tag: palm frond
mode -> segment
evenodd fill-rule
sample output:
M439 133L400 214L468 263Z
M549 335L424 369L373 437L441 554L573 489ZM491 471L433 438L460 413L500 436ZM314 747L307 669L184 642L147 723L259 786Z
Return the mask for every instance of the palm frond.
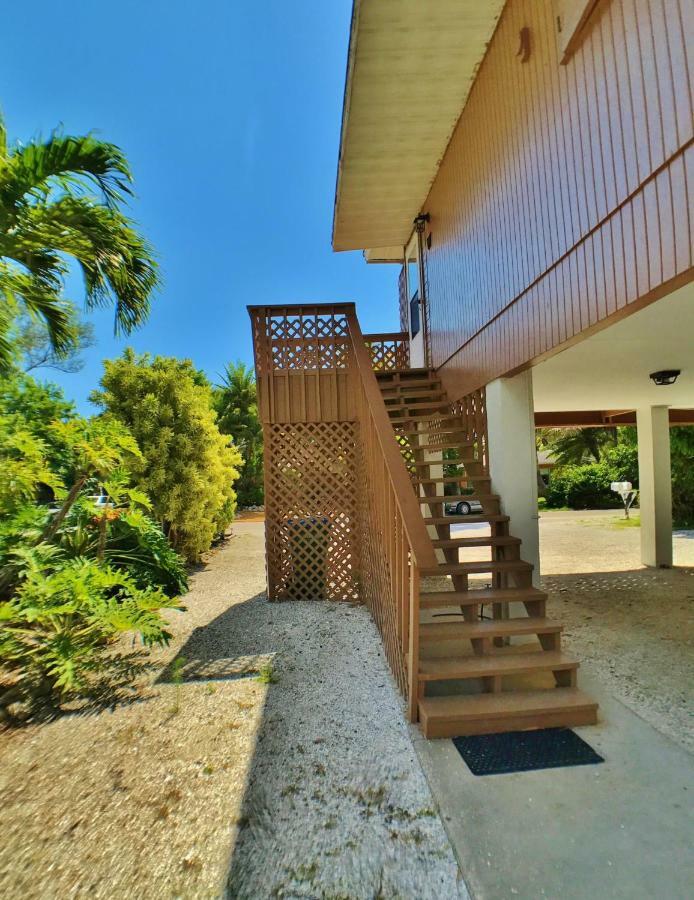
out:
M33 252L40 256L42 247L49 246L62 253L72 256L78 261L85 280L87 308L115 305L115 332L129 333L146 319L149 312L151 294L159 283L158 269L152 248L135 230L131 221L117 210L96 204L92 198L64 196L46 205L27 208L18 219L18 229L22 235L27 261L34 262Z
M123 152L115 145L100 140L90 133L84 136L64 135L55 131L45 142L33 142L16 148L11 155L6 157L0 173L0 209L7 211L18 208L28 198L43 197L55 183L64 188L69 185L79 190L81 179L98 187L107 204L114 206L131 194L132 174Z

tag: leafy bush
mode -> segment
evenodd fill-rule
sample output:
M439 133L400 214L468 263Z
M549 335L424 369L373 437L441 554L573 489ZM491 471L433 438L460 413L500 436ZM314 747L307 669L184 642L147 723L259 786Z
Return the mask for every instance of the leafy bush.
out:
M611 482L629 480L636 487L638 483L638 470L637 447L625 444L619 444L604 451L600 462L583 465L570 465L559 467L552 471L546 493L547 508L568 506L573 509L600 508L618 508L621 504L619 497L609 489Z
M172 604L162 591L151 589L142 590L128 574L88 560L78 559L56 568L39 563L28 569L14 596L0 605L0 659L5 670L18 675L21 689L24 693L51 697L59 701L88 690L91 676L104 674L118 659L104 651L108 641L125 632L135 632L146 646L168 643L170 638L159 610Z
M195 370L190 362L167 357L138 356L128 349L121 358L104 362L103 390L93 394L93 399L128 428L137 441L143 457L133 468L136 484L151 498L153 515L162 525L172 545L191 562L195 562L232 520L237 505L233 486L239 475L241 456L228 438L221 434L215 422L211 389L203 375Z
M128 656L117 652L111 643L123 632L134 632L145 646L169 641L161 609L175 605L168 599L185 591L187 583L183 560L169 544L159 525L145 514L150 503L146 495L132 486L127 466L141 458L137 444L122 423L108 416L89 420L73 415L43 424L40 429L57 442L53 445L37 436L18 402L13 409L8 403L0 414L0 695L49 698L56 704L117 677L122 687L138 674ZM48 491L54 499L49 503L36 502ZM55 445L61 448L58 457L53 452Z

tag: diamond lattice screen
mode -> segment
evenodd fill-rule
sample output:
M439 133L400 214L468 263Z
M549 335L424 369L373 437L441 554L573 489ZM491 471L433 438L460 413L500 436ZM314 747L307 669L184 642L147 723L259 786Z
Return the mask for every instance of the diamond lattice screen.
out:
M358 600L357 578L358 570L358 525L356 427L353 422L334 422L267 426L266 515L269 590L272 600Z

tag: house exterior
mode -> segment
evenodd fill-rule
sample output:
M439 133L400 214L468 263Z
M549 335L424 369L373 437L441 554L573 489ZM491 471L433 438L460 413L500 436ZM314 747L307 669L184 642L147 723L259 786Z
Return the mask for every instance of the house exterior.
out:
M261 402L267 433L269 589L287 597L302 553L315 576L311 591L329 597L336 533L341 532L344 595L369 603L412 714L430 736L595 721L595 706L576 689L575 664L561 654L558 631L544 617L538 534L535 426L637 422L644 564L672 565L669 423L694 421L694 298L692 248L694 9L686 0L438 0L354 0L334 213L333 249L363 251L368 264L392 264L399 297L400 333L363 337L353 307L252 309ZM444 496L459 508L473 495L490 530L481 545L452 533ZM285 484L274 493L299 497L331 482L349 500L338 514L331 500L273 504L272 483L282 469ZM552 675L555 691L507 690L505 679L533 674L540 661ZM321 443L332 446L311 489L298 487L297 456L318 460ZM543 650L523 666L504 648L530 632ZM425 614L459 604L460 624L447 632ZM489 558L463 563L460 552L482 545ZM429 691L442 682L467 684L459 693ZM448 578L448 599L423 580ZM471 657L450 648L463 639L471 645ZM490 583L477 594L475 580L486 572ZM490 602L493 623L479 619Z

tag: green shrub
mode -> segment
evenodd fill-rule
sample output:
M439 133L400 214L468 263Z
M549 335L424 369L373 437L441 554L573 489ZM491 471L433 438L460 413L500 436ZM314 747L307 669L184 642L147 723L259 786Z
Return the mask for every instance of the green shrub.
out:
M143 458L132 467L136 483L152 500L152 515L161 523L172 545L190 562L195 562L232 520L236 505L236 496L233 486L239 475L241 456L228 437L221 434L216 424L211 388L204 377L190 362L168 357L137 356L132 350L126 350L120 359L105 361L101 383L103 390L93 393L93 399L125 426L138 442Z
M546 493L546 500L548 508L567 507L574 509L601 508L618 508L622 505L619 496L610 490L611 482L629 480L636 488L638 484L638 470L637 447L624 444L619 444L604 451L600 462L582 465L570 465L559 467L552 471Z
M0 658L4 669L15 675L23 694L49 697L58 703L78 693L87 692L94 676L101 676L119 663L119 657L110 651L109 642L122 633L135 633L144 645L167 644L170 638L160 611L171 604L162 591L151 589L141 590L129 575L88 560L76 559L59 568L39 564L28 569L13 597L0 604Z

